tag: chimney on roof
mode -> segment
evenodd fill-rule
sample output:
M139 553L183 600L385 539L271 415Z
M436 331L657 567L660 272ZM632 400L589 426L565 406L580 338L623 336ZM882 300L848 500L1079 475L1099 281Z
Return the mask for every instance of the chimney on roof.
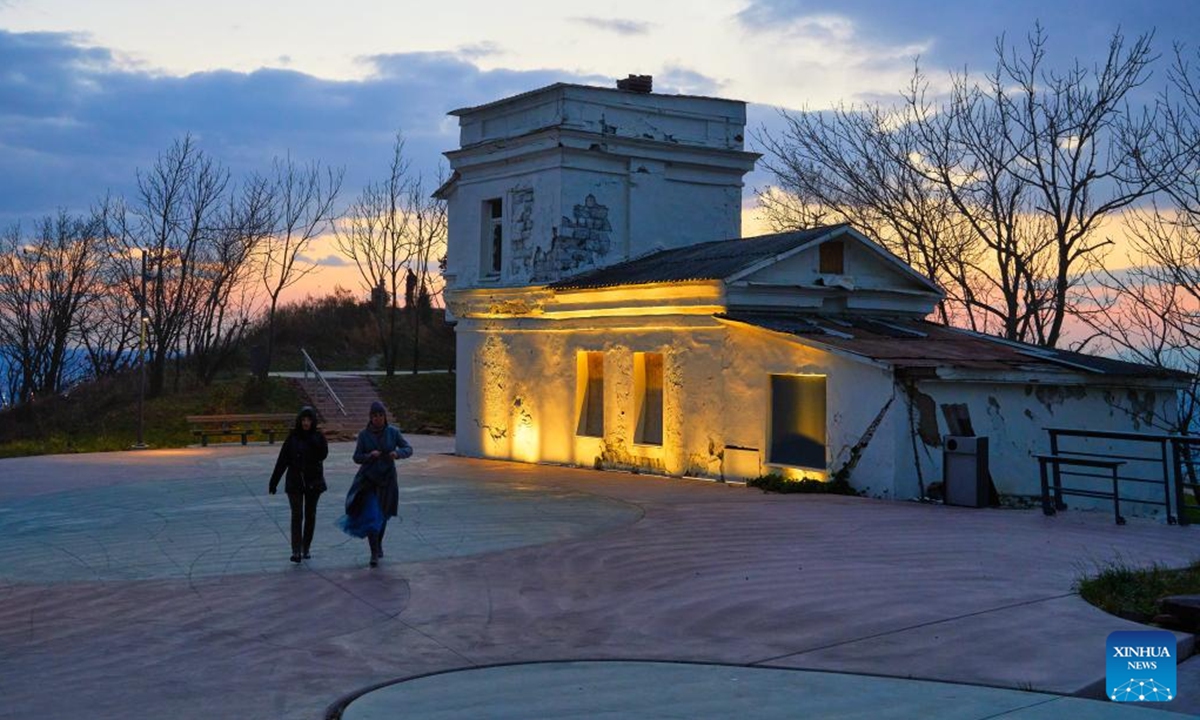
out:
M637 75L631 74L625 79L618 79L616 83L618 90L647 94L652 92L652 75Z

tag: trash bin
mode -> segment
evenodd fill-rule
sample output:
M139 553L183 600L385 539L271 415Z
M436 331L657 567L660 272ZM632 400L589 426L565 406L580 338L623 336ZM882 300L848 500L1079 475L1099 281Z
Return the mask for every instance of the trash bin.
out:
M989 503L988 438L975 436L946 436L944 440L943 469L943 491L945 504L966 507L986 507Z

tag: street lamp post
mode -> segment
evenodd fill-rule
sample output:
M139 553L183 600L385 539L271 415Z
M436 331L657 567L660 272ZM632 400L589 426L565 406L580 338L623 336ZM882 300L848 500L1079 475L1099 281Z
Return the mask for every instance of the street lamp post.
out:
M145 355L147 318L146 313L146 277L147 273L146 250L141 249L141 272L139 304L139 349L140 385L138 403L138 420L137 441L133 449L144 449L148 447L144 441L144 412L146 377L146 368Z

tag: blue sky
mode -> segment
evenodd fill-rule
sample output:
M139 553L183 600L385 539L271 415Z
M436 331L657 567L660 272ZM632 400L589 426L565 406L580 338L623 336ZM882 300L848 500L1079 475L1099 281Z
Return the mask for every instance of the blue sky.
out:
M1157 51L1169 55L1172 42L1200 38L1200 9L1190 0L1145 0L1139 3L1014 0L971 2L752 0L563 2L382 3L366 0L210 0L204 3L131 0L0 0L0 228L65 207L80 211L107 192L128 192L138 167L145 167L176 138L190 132L205 150L237 172L268 169L272 157L288 153L302 161L315 160L346 168L343 202L385 171L393 134L403 129L415 166L434 175L442 152L457 146L457 124L444 113L559 81L607 85L631 72L654 74L656 90L727 96L749 101L751 124L777 125L776 107L821 109L834 103L893 98L910 75L915 56L936 81L952 69L987 70L999 33L1019 43L1039 19L1050 34L1052 62L1099 61L1117 27L1130 36L1155 29ZM757 187L768 180L758 172L748 182ZM1165 63L1159 63L1155 83L1165 75Z

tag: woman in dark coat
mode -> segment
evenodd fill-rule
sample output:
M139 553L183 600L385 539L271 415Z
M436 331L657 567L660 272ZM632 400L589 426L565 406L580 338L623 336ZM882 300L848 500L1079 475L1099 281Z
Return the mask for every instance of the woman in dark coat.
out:
M398 429L388 424L384 406L377 401L371 404L369 424L358 435L353 460L360 466L346 498L346 515L338 522L345 532L354 537L367 537L371 554L370 567L376 567L383 554L382 542L388 519L398 515L398 485L395 460L411 457L413 450Z
M325 436L318 430L316 414L312 407L305 406L298 413L294 426L282 444L278 458L269 483L269 494L275 494L280 480L286 472L285 489L291 509L291 562L298 563L304 558L311 558L310 549L313 537L317 505L321 493L327 489L323 469L323 462L328 454L328 445Z

